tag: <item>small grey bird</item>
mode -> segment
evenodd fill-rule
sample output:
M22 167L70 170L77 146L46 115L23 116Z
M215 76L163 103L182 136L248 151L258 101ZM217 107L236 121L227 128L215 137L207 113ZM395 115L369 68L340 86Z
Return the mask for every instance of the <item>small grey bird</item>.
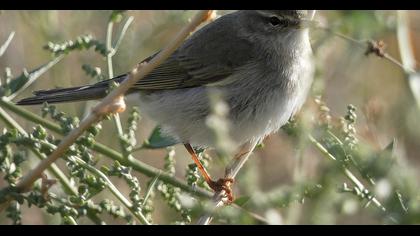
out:
M295 10L241 10L223 16L201 28L190 37L164 62L136 84L127 92L139 94L138 102L142 111L161 124L163 132L184 144L196 163L201 167L192 147L211 147L215 144L209 134L205 119L210 112L208 88L217 88L223 95L225 101L229 107L230 136L238 145L259 140L276 131L283 125L299 110L306 98L312 82L313 68L311 61L312 54L306 21L307 11ZM34 92L35 96L21 100L16 104L25 105L91 100L104 97L111 81L121 82L128 77L124 74L115 78L90 85L78 87L38 91ZM209 185L215 190L219 190L225 181L212 181L204 169L200 169ZM153 55L143 61L150 61Z

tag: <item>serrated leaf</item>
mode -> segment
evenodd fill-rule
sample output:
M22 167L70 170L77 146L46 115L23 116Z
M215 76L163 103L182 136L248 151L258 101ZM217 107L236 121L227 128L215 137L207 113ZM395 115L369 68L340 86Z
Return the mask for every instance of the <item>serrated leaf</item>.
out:
M157 125L148 139L144 144L143 143L144 148L155 149L162 148L170 146L172 146L179 143L179 141L178 141L173 138L168 136L164 136L161 131L161 127Z
M243 196L241 197L240 197L235 200L234 201L235 204L239 206L243 206L244 205L249 201L250 197L248 196Z

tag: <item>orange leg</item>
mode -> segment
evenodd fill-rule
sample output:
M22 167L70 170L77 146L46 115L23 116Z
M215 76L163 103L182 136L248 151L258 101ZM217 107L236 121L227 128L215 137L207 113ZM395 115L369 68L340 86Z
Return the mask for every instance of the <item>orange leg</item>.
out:
M217 180L218 181L213 181L208 173L205 169L204 167L199 160L194 150L188 142L187 144L183 144L192 157L193 160L197 166L200 172L211 189L212 189L216 192L219 192L223 190L225 191L229 203L233 201L233 197L231 187L232 182L233 184L233 179L229 178L225 178Z

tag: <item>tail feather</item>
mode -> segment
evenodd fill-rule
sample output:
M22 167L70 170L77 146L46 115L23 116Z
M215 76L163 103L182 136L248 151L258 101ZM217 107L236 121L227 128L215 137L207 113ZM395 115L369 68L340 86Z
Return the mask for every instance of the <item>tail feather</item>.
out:
M92 85L75 87L67 88L60 88L48 90L43 90L35 91L34 94L35 96L27 98L21 100L16 103L18 105L32 105L41 104L45 102L52 103L83 101L91 100L100 99L106 96L109 85L112 80L119 83L125 79L125 74L112 79L104 81L102 81Z
M89 88L70 90L70 88L64 92L50 93L46 94L41 93L37 93L36 96L23 99L17 102L17 105L32 105L41 104L45 102L52 103L70 102L81 101L91 100L103 98L106 94L106 88Z
M78 87L63 88L59 88L48 90L42 90L34 91L33 94L37 96L48 95L56 93L60 93L65 92L77 90L88 86L82 86Z

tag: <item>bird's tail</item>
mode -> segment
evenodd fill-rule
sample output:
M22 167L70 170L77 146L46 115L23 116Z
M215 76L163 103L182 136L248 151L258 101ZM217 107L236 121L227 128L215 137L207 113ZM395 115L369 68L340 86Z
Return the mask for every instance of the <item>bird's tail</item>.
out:
M107 91L112 81L120 83L126 78L126 75L122 75L111 79L107 80L96 83L96 84L84 86L67 88L60 88L56 89L35 91L34 94L35 96L27 98L21 100L16 103L18 105L30 105L43 104L44 102L53 103L71 102L93 100L102 98L107 95Z

